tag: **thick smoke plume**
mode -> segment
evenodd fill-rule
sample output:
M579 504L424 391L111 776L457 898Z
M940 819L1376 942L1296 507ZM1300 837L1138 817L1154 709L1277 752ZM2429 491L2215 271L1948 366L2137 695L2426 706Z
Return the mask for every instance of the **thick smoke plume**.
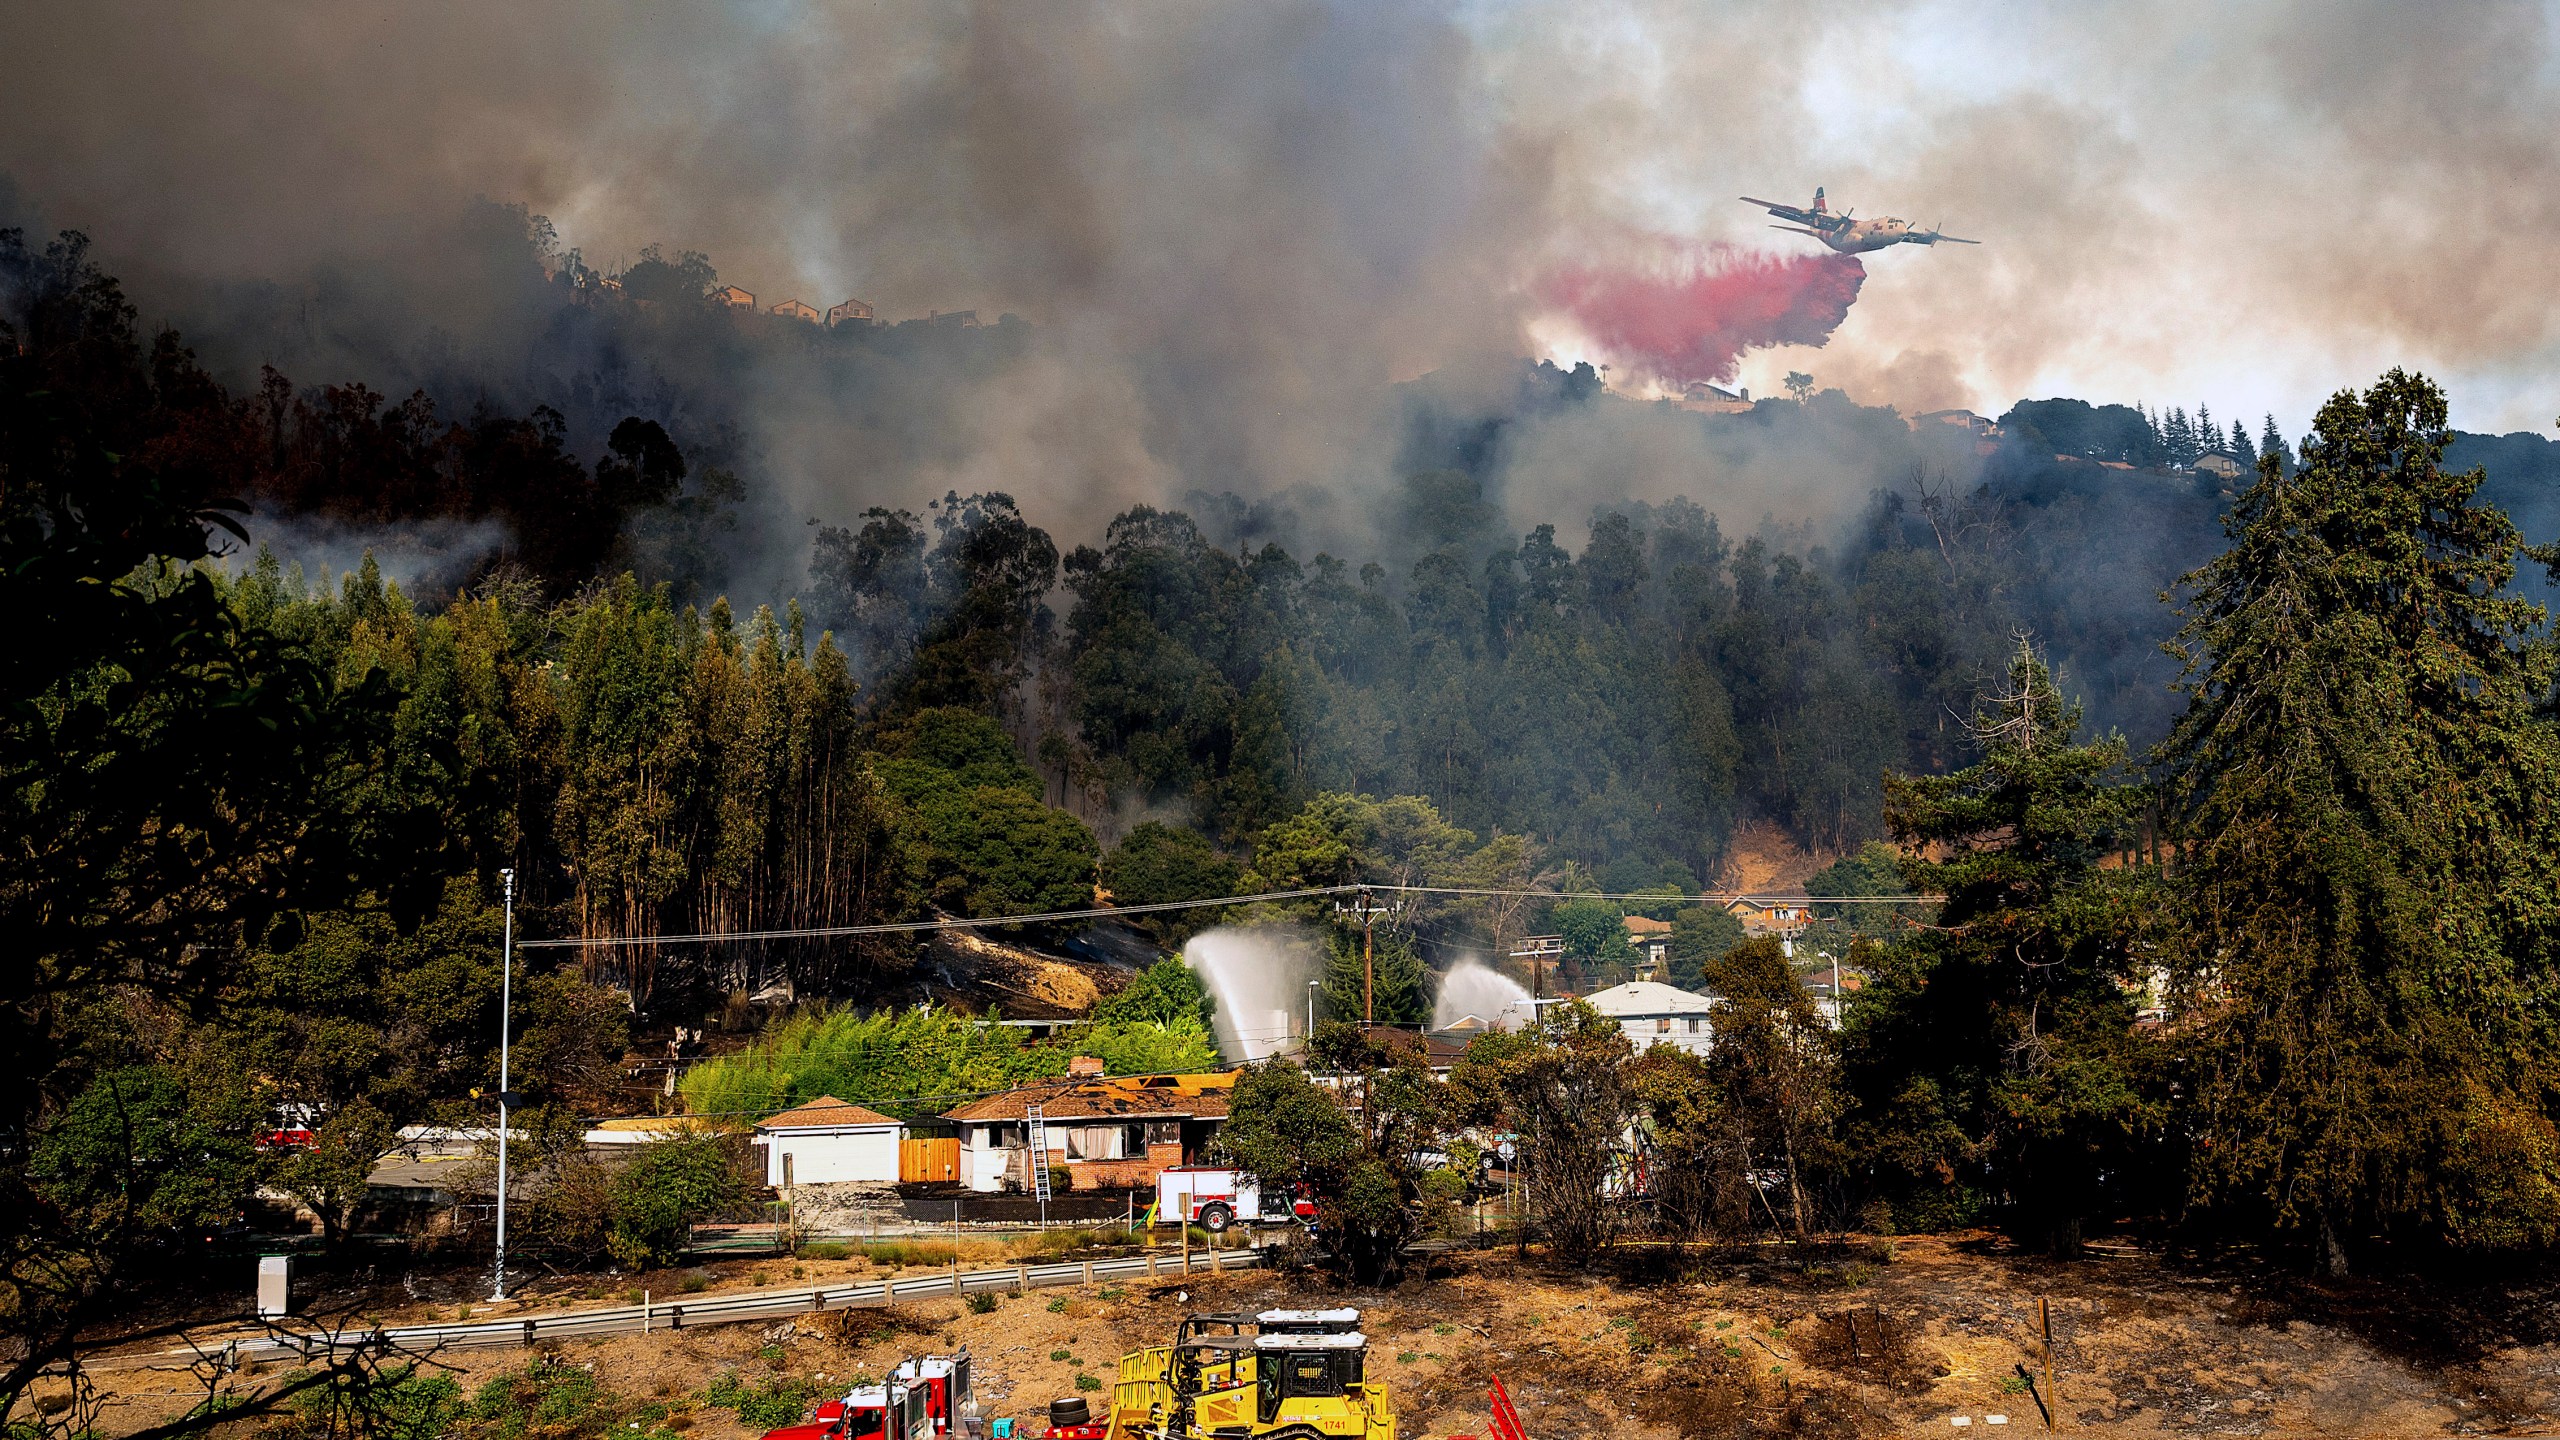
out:
M1100 3L793 8L612 6L193 7L99 0L0 11L0 224L86 228L153 324L175 324L224 378L249 386L269 361L305 384L357 379L396 399L424 386L448 414L562 409L582 456L626 413L660 421L697 462L739 472L762 507L737 541L740 583L773 593L806 577L805 521L1003 488L1073 544L1132 501L1183 503L1194 490L1297 506L1312 544L1360 554L1406 463L1398 385L1423 376L1498 393L1547 329L1539 277L1590 290L1601 339L1674 374L1731 372L1715 331L1681 315L1699 253L1646 262L1644 235L1757 240L1766 218L1735 197L1791 185L1983 239L1980 250L1894 249L1815 363L1788 345L1736 351L1749 384L1802 368L1857 400L1923 410L2057 394L2194 404L2295 427L2327 390L2408 362L2452 384L2459 424L2544 425L2560 309L2528 302L2560 259L2560 51L2541 0L2485 0L2448 23L2431 7L2262 0L2187 6L2167 25L2148 7L1604 3L1494 5L1287 0L1143 9ZM819 347L642 346L537 302L541 279L485 199L550 217L559 246L613 271L651 244L704 253L760 302L865 300L891 320L961 309L1023 318L1020 333L895 364L816 364ZM1503 504L1553 497L1528 524L1623 494L1674 490L1732 517L1816 518L1858 505L1875 479L1769 453L1753 468L1651 420L1612 431L1508 426ZM1819 256L1836 293L1857 269Z
M1641 267L1582 266L1558 271L1542 285L1542 299L1571 315L1592 341L1624 366L1675 384L1733 379L1745 352L1778 345L1821 346L1832 336L1857 298L1867 272L1856 256L1826 255L1777 256L1723 245L1688 245L1669 250L1659 263Z

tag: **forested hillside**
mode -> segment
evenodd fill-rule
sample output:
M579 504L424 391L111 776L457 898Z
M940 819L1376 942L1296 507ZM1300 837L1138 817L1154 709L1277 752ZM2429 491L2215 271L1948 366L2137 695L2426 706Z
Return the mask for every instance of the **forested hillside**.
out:
M511 871L521 937L621 943L531 952L514 982L517 1115L564 1186L546 1240L570 1260L671 1254L683 1215L575 1168L581 1119L674 1097L632 1074L631 1045L729 1023L746 1049L688 1079L681 1096L724 1122L835 1087L890 1105L1059 1071L1078 1052L1128 1071L1214 1064L1201 985L1167 961L1050 1043L945 1012L897 1014L918 950L903 934L675 946L680 934L1034 913L1347 884L1460 886L1392 910L1364 961L1359 932L1318 901L1140 918L1165 945L1219 920L1268 924L1312 947L1325 1017L1426 1020L1436 975L1531 932L1568 939L1544 985L1586 990L1632 973L1618 893L1670 925L1670 978L1724 997L1714 1057L1635 1056L1619 1030L1576 1008L1481 1041L1445 1090L1344 1026L1306 1053L1407 1097L1363 1137L1254 1127L1306 1109L1304 1077L1257 1070L1237 1146L1323 1190L1336 1258L1375 1273L1437 1201L1414 1156L1501 1127L1525 1144L1558 1236L1595 1251L1615 1232L1598 1180L1619 1137L1649 1126L1672 1231L1781 1224L1766 1157L1784 1155L1786 1227L2001 1225L2067 1253L2093 1222L2260 1241L2334 1271L2368 1251L2508 1253L2560 1237L2560 1088L2548 1066L2560 784L2550 623L2526 588L2552 553L2509 516L2553 513L2543 441L2452 436L2435 386L2394 370L2234 473L2132 468L2143 446L2199 443L2193 421L2055 400L2019 408L1996 441L1813 392L1712 416L1610 396L1589 373L1522 367L1499 403L1413 383L1409 459L1365 552L1312 549L1301 504L1206 493L1095 519L1098 543L1062 543L1012 494L955 494L815 528L788 592L737 604L717 593L728 508L753 491L638 410L578 433L544 409L448 422L423 398L387 407L354 386L228 388L66 239L38 252L0 232L0 610L23 619L0 682L0 918L15 942L1 1006L0 1194L18 1387L153 1280L184 1276L260 1187L297 1198L343 1243L402 1124L485 1120L496 1068L493 939ZM1852 515L1820 523L1719 516L1694 500L1601 498L1531 517L1517 451L1561 419L1591 435L1666 425L1750 469L1793 459L1868 479ZM1824 916L1820 940L1872 978L1833 1031L1779 949L1694 900L1752 821L1830 856L1826 896L1943 896L1938 910ZM319 516L495 527L456 582L396 583L371 559L327 577L259 549L261 526ZM283 1154L252 1140L298 1115L317 1141Z

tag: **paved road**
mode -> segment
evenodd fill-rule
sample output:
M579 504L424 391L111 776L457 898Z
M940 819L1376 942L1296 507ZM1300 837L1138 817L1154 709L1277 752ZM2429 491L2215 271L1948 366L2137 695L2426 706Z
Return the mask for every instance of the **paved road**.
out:
M941 1297L1184 1274L1180 1254L1149 1254L1088 1262L1059 1262L904 1277L866 1284L754 1290L496 1321L387 1328L380 1331L300 1329L285 1321L267 1335L238 1340L230 1353L236 1362L316 1358L332 1352L370 1348L415 1353L453 1347L530 1345L542 1340L701 1327ZM1268 1248L1193 1253L1192 1272L1260 1267L1268 1263ZM191 1357L196 1351L165 1351L169 1357Z

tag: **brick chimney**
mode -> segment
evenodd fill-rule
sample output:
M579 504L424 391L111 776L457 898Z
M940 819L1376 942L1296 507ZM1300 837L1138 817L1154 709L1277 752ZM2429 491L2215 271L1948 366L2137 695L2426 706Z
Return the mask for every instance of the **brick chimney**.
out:
M1107 1071L1103 1058L1090 1056L1071 1057L1068 1074L1071 1079L1093 1079L1103 1077Z

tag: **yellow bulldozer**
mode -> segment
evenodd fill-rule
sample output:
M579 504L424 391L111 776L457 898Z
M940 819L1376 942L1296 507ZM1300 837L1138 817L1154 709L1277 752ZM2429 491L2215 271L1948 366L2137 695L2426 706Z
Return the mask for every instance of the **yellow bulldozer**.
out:
M1171 1344L1139 1350L1121 1358L1106 1427L1100 1440L1395 1440L1395 1422L1386 1383L1365 1377L1367 1338L1359 1331L1360 1311L1345 1309L1194 1314L1183 1319Z

